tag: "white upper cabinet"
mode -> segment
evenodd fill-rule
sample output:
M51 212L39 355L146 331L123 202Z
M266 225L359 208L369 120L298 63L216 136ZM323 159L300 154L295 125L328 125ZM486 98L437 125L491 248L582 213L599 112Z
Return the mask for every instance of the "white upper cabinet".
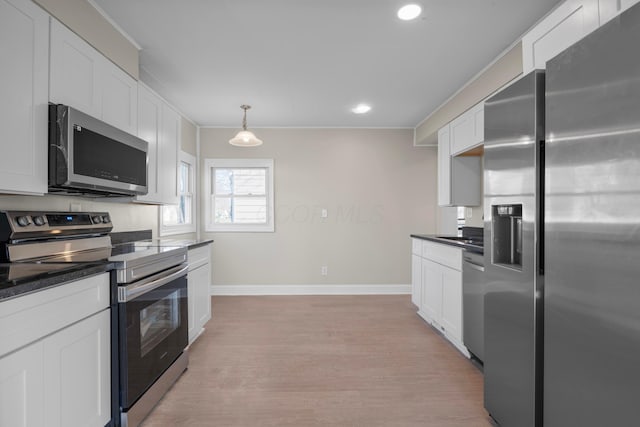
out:
M438 206L477 206L480 204L481 194L480 181L481 183L481 166L480 157L473 156L463 157L455 157L451 155L451 128L452 122L439 130L438 135ZM467 126L473 131L474 126Z
M139 84L138 91L138 130L137 135L149 143L148 150L148 194L136 197L136 201L145 203L160 204L178 204L177 179L177 170L178 154L181 138L181 116L154 92L146 86Z
M445 206L450 204L451 196L450 144L450 125L446 125L438 131L438 206Z
M546 62L600 26L598 0L566 0L522 38L523 60L523 70L524 74L536 69L546 69Z
M103 57L103 65L100 69L100 76L99 80L102 87L101 102L102 100L102 120L112 125L133 135L137 135L137 116L138 82L125 72Z
M3 133L0 139L0 193L43 194L47 192L48 100L48 32L49 26L48 15L32 2L28 0L0 0L0 57L3 64L0 82L0 91L2 98L0 105L0 124Z
M159 172L158 163L159 137L162 108L163 101L144 85L139 85L138 90L138 137L148 142L148 194L141 196L137 196L137 201L152 203L161 203L161 196L158 185L159 180L158 177Z
M52 18L51 25L51 38L50 79L51 83L50 92L50 101L54 103L69 105L85 113L97 118L101 118L101 97L102 91L98 82L99 70L102 59L97 51L59 22Z
M620 12L621 12L627 9L637 3L638 3L639 0L620 0Z
M50 95L50 102L68 105L94 117L102 120L126 132L133 134L137 134L137 82L82 39L52 17L51 22Z
M159 190L163 204L178 204L177 172L178 150L180 146L181 136L181 116L167 104L163 103L162 107L161 122L159 137L160 144L159 149L159 159L158 163L159 173Z
M484 140L484 100L470 109L450 123L450 145L451 155L457 155L482 144Z
M600 25L602 25L635 4L640 0L599 0L600 21Z

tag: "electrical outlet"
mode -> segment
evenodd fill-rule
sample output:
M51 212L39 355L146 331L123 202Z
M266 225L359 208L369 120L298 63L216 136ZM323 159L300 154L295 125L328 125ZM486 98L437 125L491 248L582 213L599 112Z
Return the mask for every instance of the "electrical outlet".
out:
M321 212L321 216L322 218L326 218L328 217L328 213L327 209L322 209Z
M323 276L327 276L328 274L328 267L326 266L322 266L321 269L321 275Z

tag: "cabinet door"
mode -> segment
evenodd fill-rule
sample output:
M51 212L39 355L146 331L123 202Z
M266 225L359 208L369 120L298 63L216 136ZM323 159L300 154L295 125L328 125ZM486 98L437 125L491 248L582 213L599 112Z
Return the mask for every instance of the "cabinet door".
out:
M138 86L136 80L106 58L102 57L101 65L99 69L100 74L98 78L100 82L102 92L101 97L102 103L101 107L102 115L102 120L124 131L134 135L137 135L137 94Z
M442 267L436 263L422 258L422 310L427 318L428 317L436 327L440 327L442 314Z
M442 325L448 336L462 343L462 272L442 266Z
M600 18L599 22L600 26L601 26L620 13L620 0L599 0L599 12Z
M53 18L51 24L51 34L50 45L51 49L50 68L50 102L66 104L94 117L101 119L102 99L101 101L102 91L99 80L100 72L104 59L96 50L62 24Z
M451 134L450 138L451 155L455 156L479 145L484 141L484 100L450 123L450 130Z
M620 0L620 12L622 12L629 8L635 4L638 3L639 0Z
M478 145L484 142L484 101L482 101L471 110L473 118L474 128L472 140L472 146Z
M188 272L188 291L189 313L189 341L193 342L205 325L211 319L211 298L209 289L210 277L210 264L208 263Z
M567 0L562 3L549 15L537 25L522 38L523 58L523 69L525 74L535 69L546 69L546 62L594 30L599 27L599 9L598 0Z
M177 185L177 155L180 139L180 115L165 103L163 103L162 108L159 154L159 191L162 196L162 204L178 204Z
M211 271L209 262L207 264L200 267L193 271L194 275L194 279L196 283L195 294L196 323L197 323L201 329L211 319L211 307L210 284L210 273Z
M187 279L187 290L188 312L188 337L189 343L193 342L197 336L200 329L197 324L196 319L196 311L195 296L196 280L194 276L196 270L188 272Z
M32 2L27 0L0 0L0 57L3 63L0 90L2 101L0 105L0 125L2 129L2 137L0 141L0 192L34 194L44 194L47 190L47 171L48 75L48 36L49 20L48 15Z
M451 192L450 187L451 183L450 158L450 131L449 124L439 130L438 135L438 206L448 206L451 202Z
M44 425L43 366L43 347L42 342L37 342L0 359L0 426L15 427L40 427Z
M151 203L161 203L161 195L159 192L159 170L158 165L159 157L159 144L160 122L161 118L163 101L151 91L143 85L139 85L138 90L138 137L148 142L148 194L141 196L137 196L136 200Z
M479 206L481 199L481 159L477 156L459 156L450 158L450 166L451 170L450 175L450 205L455 206Z
M414 305L420 308L421 302L422 280L422 258L414 254L412 256L412 275L411 300Z
M450 140L451 154L454 155L464 151L473 144L475 130L474 117L473 111L469 110L454 120L450 124Z
M599 0L600 20L600 26L604 25L608 21L640 1L640 0Z
M104 310L92 316L68 327L44 339L44 374L45 414L46 425L54 427L71 427L102 426L108 423L111 418L110 409L111 398L110 361L110 310Z

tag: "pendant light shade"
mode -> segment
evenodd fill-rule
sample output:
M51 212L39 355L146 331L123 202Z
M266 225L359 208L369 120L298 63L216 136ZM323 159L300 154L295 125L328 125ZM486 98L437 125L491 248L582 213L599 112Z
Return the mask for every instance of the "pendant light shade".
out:
M251 131L247 130L246 115L246 111L252 107L248 105L241 105L241 107L244 111L243 122L242 124L243 130L237 133L235 137L229 140L229 143L236 146L245 147L250 147L262 145L263 141L257 138Z

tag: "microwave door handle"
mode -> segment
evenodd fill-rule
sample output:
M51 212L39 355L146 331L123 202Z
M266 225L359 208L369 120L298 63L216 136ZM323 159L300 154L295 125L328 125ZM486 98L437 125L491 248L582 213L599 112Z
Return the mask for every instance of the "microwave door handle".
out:
M127 286L118 288L118 302L122 303L130 301L136 298L162 286L186 274L188 270L188 265L183 266L181 265L138 282Z

